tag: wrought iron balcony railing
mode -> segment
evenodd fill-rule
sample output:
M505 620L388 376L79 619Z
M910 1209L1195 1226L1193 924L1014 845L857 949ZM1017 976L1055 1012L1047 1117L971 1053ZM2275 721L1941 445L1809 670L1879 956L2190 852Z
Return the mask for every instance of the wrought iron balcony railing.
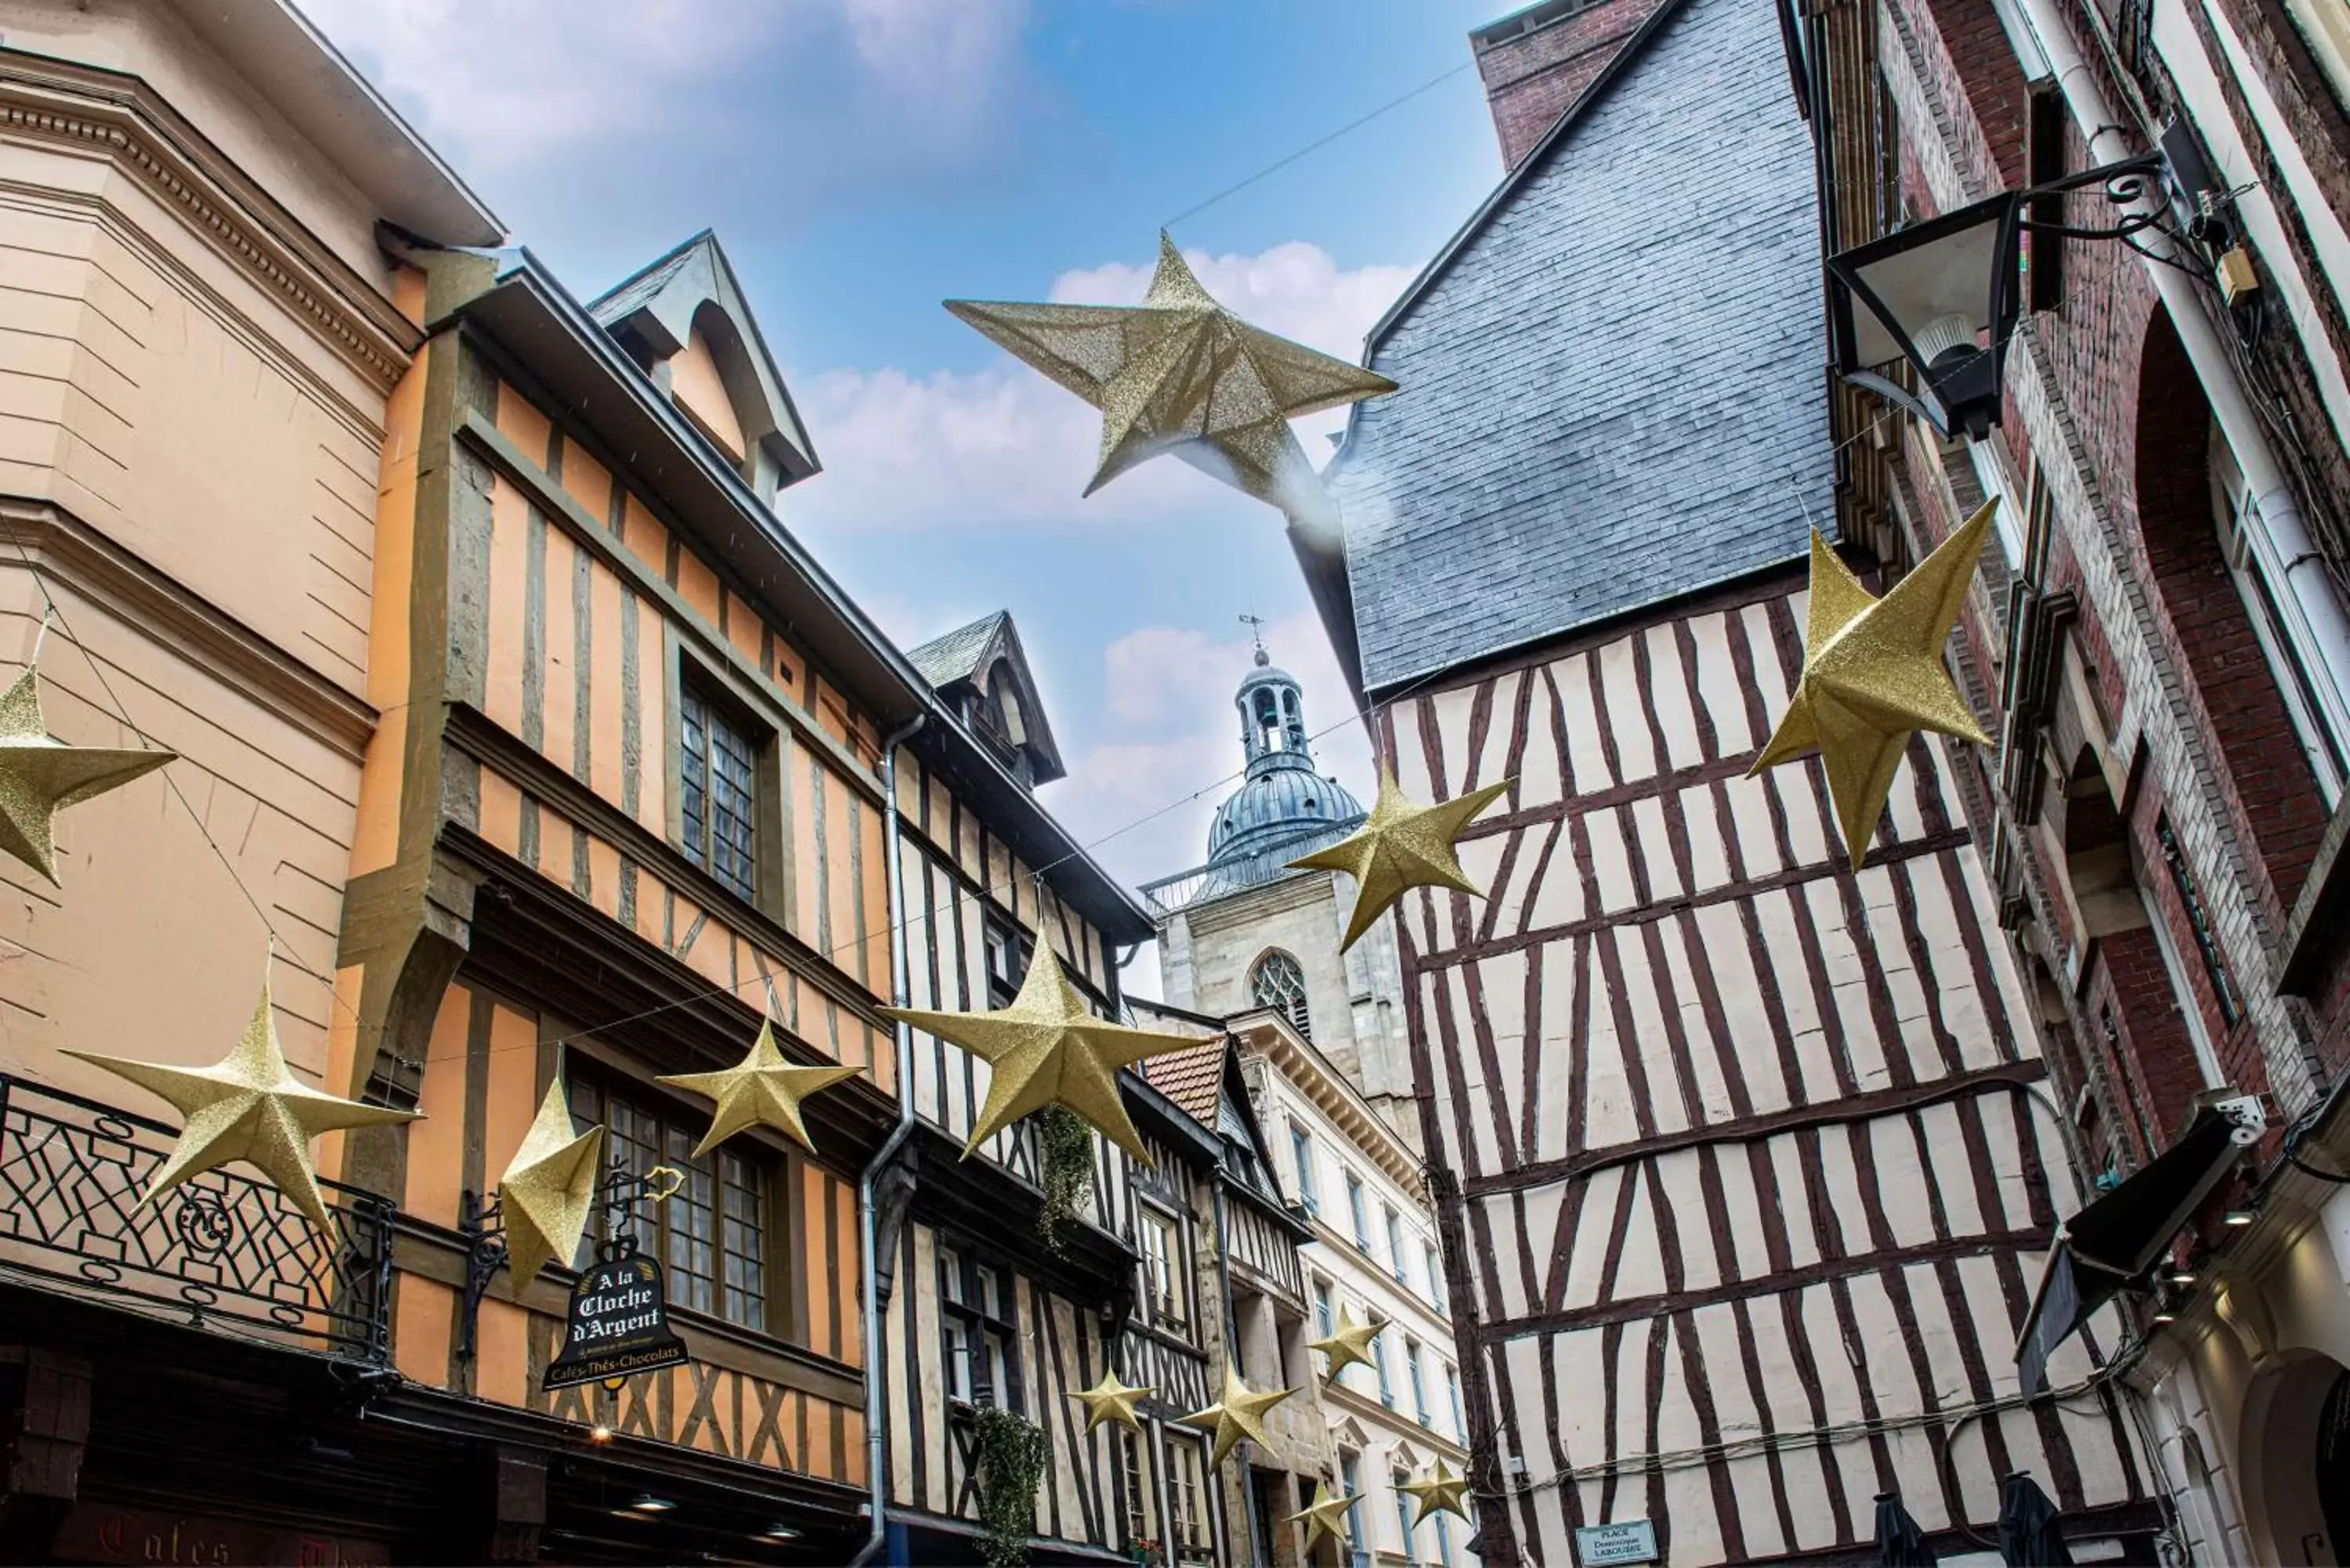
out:
M0 1074L0 1276L23 1277L216 1330L380 1365L388 1361L393 1204L379 1195L327 1179L320 1182L332 1224L323 1231L273 1187L235 1171L207 1171L142 1207L140 1195L177 1137L165 1125L61 1091Z

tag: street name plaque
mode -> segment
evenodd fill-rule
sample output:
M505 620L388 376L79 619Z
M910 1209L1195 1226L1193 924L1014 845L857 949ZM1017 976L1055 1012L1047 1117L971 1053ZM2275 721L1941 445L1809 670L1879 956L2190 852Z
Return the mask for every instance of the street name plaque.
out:
M572 1293L567 1308L566 1338L562 1350L546 1370L541 1387L549 1391L588 1383L615 1381L632 1375L682 1364L690 1359L686 1347L668 1325L662 1270L653 1259L633 1256L588 1268Z
M1658 1554L1654 1527L1649 1521L1644 1520L1580 1528L1575 1532L1575 1553L1583 1568L1596 1568L1607 1564L1647 1563L1656 1562Z

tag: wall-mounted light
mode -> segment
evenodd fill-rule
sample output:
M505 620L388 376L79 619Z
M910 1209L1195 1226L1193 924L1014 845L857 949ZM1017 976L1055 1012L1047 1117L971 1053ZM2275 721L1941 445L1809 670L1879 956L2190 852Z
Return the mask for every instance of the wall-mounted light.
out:
M657 1515L672 1511L678 1506L673 1501L650 1494L639 1494L617 1512L644 1516Z
M2224 1212L2222 1223L2230 1228L2243 1228L2251 1226L2254 1222L2255 1215L2252 1210L2242 1208L2232 1208Z

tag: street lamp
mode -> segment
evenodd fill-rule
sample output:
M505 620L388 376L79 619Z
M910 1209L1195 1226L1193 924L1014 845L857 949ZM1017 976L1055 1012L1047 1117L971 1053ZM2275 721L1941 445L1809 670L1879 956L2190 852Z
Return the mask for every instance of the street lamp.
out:
M2161 154L2148 153L2019 192L2006 192L1837 254L1827 260L1836 369L1846 379L1924 418L1946 437L1960 431L1980 441L1999 420L2004 352L2021 308L2020 236L2025 230L2079 238L2124 238L2158 222L2155 211L2129 211L2112 227L2079 228L2034 217L2035 201L2089 185L2102 185L2107 201L2126 208L2145 195L2147 177L2164 169ZM1912 389L1881 370L1896 361L1907 366Z

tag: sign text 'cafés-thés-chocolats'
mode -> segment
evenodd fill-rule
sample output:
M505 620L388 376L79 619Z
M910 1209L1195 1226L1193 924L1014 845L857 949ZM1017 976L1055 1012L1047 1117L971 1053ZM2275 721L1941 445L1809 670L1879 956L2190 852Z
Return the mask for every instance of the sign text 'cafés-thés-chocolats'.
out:
M668 1325L663 1279L660 1264L650 1258L632 1257L593 1266L583 1273L569 1300L564 1349L546 1369L542 1386L548 1390L620 1377L685 1363L689 1358L686 1347Z

